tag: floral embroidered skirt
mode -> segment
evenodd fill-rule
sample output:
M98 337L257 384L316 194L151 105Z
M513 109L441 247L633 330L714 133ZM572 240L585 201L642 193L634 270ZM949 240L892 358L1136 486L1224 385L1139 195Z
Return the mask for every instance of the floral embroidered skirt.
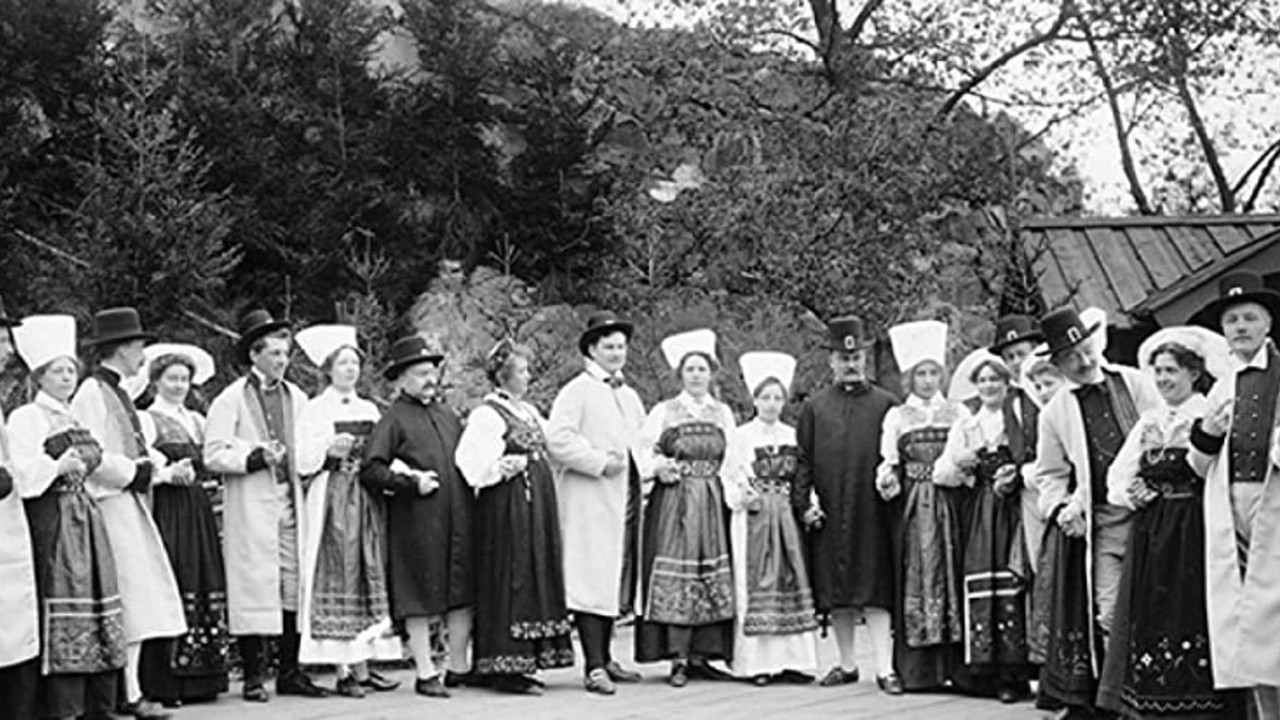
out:
M123 610L117 587L115 564L104 522L95 501L86 494L80 481L58 479L47 493L26 503L36 569L41 625L41 675L39 700L42 716L67 717L114 711L119 670L126 663Z
M641 571L642 585L641 617L637 618L635 651L638 663L695 656L708 659L729 659L732 655L735 608L727 513L719 480L715 475L690 474L673 484L657 484L649 497L644 516ZM690 629L689 634L671 629Z
M151 699L162 701L205 699L228 690L228 634L226 579L217 522L207 491L199 484L189 485L160 485L153 489L153 517L169 558L181 596L188 631L177 639L163 638L144 642L140 664L140 680L144 694Z
M550 470L544 460L531 461L525 474L481 490L477 499L475 522L477 543L475 560L476 582L475 628L473 639L473 671L481 675L528 674L541 669L573 666L574 656L570 638L571 626L565 600L557 500Z
M1206 612L1203 519L1199 496L1190 493L1175 499L1160 497L1135 516L1117 602L1114 626L1099 692L1099 705L1132 717L1171 716L1228 717L1232 708L1238 706L1238 693L1214 692Z

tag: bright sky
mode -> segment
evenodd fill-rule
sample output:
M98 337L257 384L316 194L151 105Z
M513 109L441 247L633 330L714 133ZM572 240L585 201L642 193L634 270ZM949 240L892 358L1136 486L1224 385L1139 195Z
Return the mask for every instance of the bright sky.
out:
M1241 48L1226 77L1206 79L1199 89L1200 109L1215 140L1228 178L1236 179L1280 132L1280 46ZM904 8L929 9L944 7L941 25L948 39L978 47L984 57L994 57L1052 19L1057 4L1052 0L900 0L885 5L886 18ZM1098 214L1123 214L1133 207L1121 169L1114 131L1105 105L1100 103L1093 111L1057 125L1046 138L1050 146L1078 169L1084 183L1086 210ZM1152 121L1133 135L1133 148L1149 193L1156 201L1157 180L1164 177L1186 177L1205 170L1197 145L1181 150L1193 140L1181 106L1167 101L1147 110ZM1035 58L1011 64L980 89L995 98L1030 97L1037 99L1074 97L1067 88L1072 77L1082 77L1083 47L1072 49L1077 54L1054 66ZM704 0L567 0L605 12L622 22L682 25L696 18L690 7L712 5ZM1007 108L1027 129L1038 130L1057 113L1057 109L1020 105ZM1271 210L1280 204L1280 174L1275 173L1268 187ZM861 1L841 0L845 19L853 16ZM997 11L1007 27L993 29L985 20ZM1091 74L1083 74L1091 84L1075 92L1095 92L1099 87ZM1126 103L1125 112L1134 112L1132 103Z

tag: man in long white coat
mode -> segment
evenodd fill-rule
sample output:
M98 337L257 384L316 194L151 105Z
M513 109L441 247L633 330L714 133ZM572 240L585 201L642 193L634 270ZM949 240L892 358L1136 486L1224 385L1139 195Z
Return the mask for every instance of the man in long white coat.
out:
M1215 688L1256 685L1253 695L1258 718L1280 717L1280 591L1280 458L1272 457L1280 439L1278 406L1280 402L1280 353L1268 336L1280 311L1280 294L1266 288L1260 276L1249 271L1226 275L1220 282L1220 297L1194 316L1192 321L1223 333L1231 345L1233 373L1219 379L1208 396L1208 413L1193 428L1188 462L1205 480L1204 508L1207 549L1206 593Z
M555 399L548 422L548 453L558 468L558 493L567 607L575 616L584 656L586 690L608 696L616 691L615 682L639 682L640 674L622 668L612 657L610 649L615 618L634 606L639 520L640 486L637 458L646 457L639 445L646 412L638 395L621 377L633 326L606 312L591 317L578 345L586 360L586 370L565 385Z
M237 638L245 669L244 700L265 703L269 698L263 685L267 636L280 636L277 693L317 697L328 695L298 668L300 640L297 619L304 567L300 552L304 517L303 490L296 470L297 431L307 396L297 387L284 379L292 340L288 322L274 319L266 310L252 310L241 319L238 350L250 369L245 376L231 383L214 401L208 414L203 458L207 469L224 476L224 554L226 566L230 633Z
M39 674L39 631L35 576L30 537L22 500L16 490L2 408L0 408L0 616L5 620L0 626L0 712L10 712L12 717L34 717L36 713L36 687ZM0 302L0 368L4 367L13 353L11 329L21 323L9 317Z
M1094 686L1101 668L1101 650L1093 642L1095 626L1105 638L1110 633L1127 542L1130 511L1106 502L1106 478L1111 462L1141 414L1160 405L1160 398L1151 380L1136 369L1107 363L1102 356L1101 322L1087 328L1075 310L1069 308L1048 313L1041 321L1049 355L1067 379L1068 389L1058 393L1041 411L1035 471L1042 515L1055 520L1068 537L1083 538L1088 549L1084 559L1086 577L1056 584L1055 595L1073 594L1082 580L1087 590L1085 597L1090 607L1079 628L1070 628L1089 640L1081 645L1063 646L1062 653L1051 653L1041 677L1041 693L1070 707L1093 707ZM1056 639L1068 628L1054 628Z
M166 467L165 457L152 447L156 432L150 415L139 413L121 382L137 374L145 361L144 345L155 337L143 330L136 310L127 307L106 309L95 314L90 342L100 363L76 391L71 403L72 414L102 444L102 461L87 479L86 486L98 502L113 552L124 618L127 659L124 670L125 712L139 718L158 718L168 716L159 705L145 697L139 665L143 641L181 636L187 629L182 600L164 544L150 513L150 490L152 483L168 481L174 468Z

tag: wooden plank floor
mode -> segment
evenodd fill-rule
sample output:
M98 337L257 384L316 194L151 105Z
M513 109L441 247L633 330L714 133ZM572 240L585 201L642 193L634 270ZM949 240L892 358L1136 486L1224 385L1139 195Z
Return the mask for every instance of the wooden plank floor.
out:
M215 703L187 706L175 712L175 720L334 720L341 718L384 720L430 717L482 720L514 718L521 720L558 720L564 718L682 720L693 718L759 720L770 718L839 718L846 719L895 718L1025 720L1043 717L1029 701L1007 706L992 700L967 698L943 694L920 694L888 697L869 680L838 688L775 685L759 689L746 683L693 681L683 690L666 685L667 664L640 666L646 680L639 685L621 686L614 697L591 696L582 690L580 668L545 673L546 693L540 697L507 696L480 689L457 689L448 701L419 697L412 692L413 671L390 673L404 684L395 692L372 695L362 700L334 697L318 700L274 696L267 705L250 705L240 700L238 684ZM824 669L834 663L836 652L832 638L820 641L820 658ZM630 630L623 630L615 647L617 657L631 657ZM873 666L868 652L860 652L860 664L866 677ZM332 687L333 675L318 675L317 682Z

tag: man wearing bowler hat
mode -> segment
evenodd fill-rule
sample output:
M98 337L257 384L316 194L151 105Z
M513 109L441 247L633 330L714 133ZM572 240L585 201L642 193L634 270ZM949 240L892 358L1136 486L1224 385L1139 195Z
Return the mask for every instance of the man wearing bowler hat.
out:
M1040 510L1069 538L1082 538L1087 548L1083 558L1084 576L1054 587L1055 596L1069 594L1085 588L1076 627L1085 643L1056 649L1051 645L1062 635L1055 629L1041 681L1041 693L1082 713L1093 708L1096 680L1116 604L1129 526L1129 510L1107 503L1107 473L1118 451L1141 414L1160 405L1161 400L1149 378L1133 368L1109 364L1102 358L1102 322L1087 327L1073 308L1050 312L1040 321L1047 348L1040 353L1048 356L1066 377L1067 389L1058 393L1041 411L1035 475L1040 494ZM1100 634L1104 645L1098 648L1095 638ZM1064 663L1054 663L1068 655Z
M876 682L888 694L902 694L902 682L894 671L890 612L895 598L890 506L881 500L876 488L876 472L879 461L880 432L886 412L897 402L892 394L868 382L867 365L874 339L860 317L846 316L830 321L826 346L835 384L814 394L802 407L797 426L798 468L792 501L809 532L812 555L811 573L816 608L834 626L841 662L820 681L825 687L856 682L860 676L855 660L855 631L860 620L865 621L876 661Z
M39 630L36 582L30 537L22 500L15 486L14 473L5 426L3 408L0 408L0 615L5 621L0 627L0 707L15 717L34 717L36 713L36 690L39 673ZM9 316L0 301L0 371L6 366L13 352L11 328L20 325L20 321Z
M215 398L208 412L203 457L206 467L224 478L224 556L226 565L230 633L237 638L244 666L244 700L265 703L269 698L264 686L267 637L280 636L276 693L320 698L328 693L302 673L297 662L300 643L297 621L301 567L299 541L304 535L303 491L295 464L296 434L307 395L283 377L288 365L292 340L288 321L275 319L267 310L255 309L244 315L239 324L238 358L250 367L245 375L233 382Z
M1213 642L1212 664L1217 687L1256 685L1253 695L1258 717L1280 717L1280 553L1280 459L1275 453L1280 441L1277 423L1280 418L1280 354L1269 336L1280 313L1280 294L1266 287L1258 274L1246 271L1229 274L1219 282L1220 296L1191 318L1193 322L1224 334L1232 350L1232 373L1217 380L1208 397L1208 413L1194 425L1188 462L1205 480L1204 502L1207 554L1207 590L1209 626Z
M567 607L574 613L584 658L585 686L588 692L609 695L616 693L615 683L639 682L640 674L623 668L610 653L615 618L633 609L636 586L640 491L637 458L643 458L641 432L646 413L637 392L626 384L622 375L634 326L606 311L591 316L577 344L585 362L585 370L566 384L556 396L548 421L547 444L549 455L557 465L557 482Z
M155 337L142 328L137 311L126 306L99 311L94 317L89 342L99 363L78 389L71 403L72 414L100 443L104 452L98 468L87 478L86 487L97 500L112 547L123 610L127 660L124 670L125 705L122 712L141 718L165 717L163 709L145 698L146 680L139 671L143 641L176 637L186 632L185 612L168 556L150 513L150 488L153 483L173 482L191 468L167 465L164 456L152 447L156 431L150 414L139 413L121 382L137 374L145 361L144 346Z

